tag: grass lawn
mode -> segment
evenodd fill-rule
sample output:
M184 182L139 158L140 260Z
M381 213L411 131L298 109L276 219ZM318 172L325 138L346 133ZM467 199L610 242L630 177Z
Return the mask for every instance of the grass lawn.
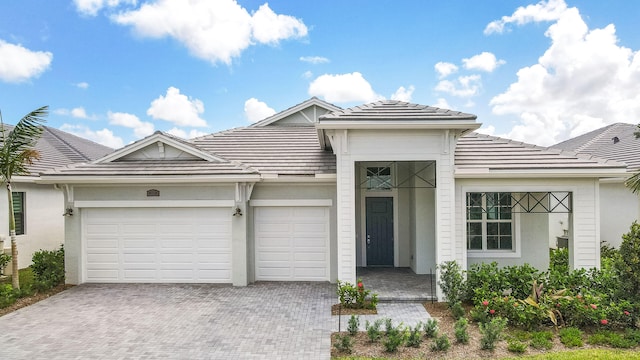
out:
M553 352L545 354L502 358L503 359L518 359L547 360L575 360L588 359L611 360L624 360L628 359L635 360L640 360L640 352L629 350L592 349L585 349L583 350L577 350L557 352ZM387 358L352 357L339 357L332 359L351 360L382 360Z

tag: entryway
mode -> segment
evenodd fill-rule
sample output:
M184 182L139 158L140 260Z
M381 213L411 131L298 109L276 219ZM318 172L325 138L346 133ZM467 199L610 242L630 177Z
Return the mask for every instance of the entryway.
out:
M380 301L385 302L392 302L403 301L420 302L434 300L436 299L436 286L435 273L422 275L416 274L409 268L384 268L358 267L356 270L356 276L363 281L366 288L377 294Z
M393 267L394 263L394 243L393 238L394 234L393 213L393 197L368 197L366 200L366 244L367 266L372 267Z

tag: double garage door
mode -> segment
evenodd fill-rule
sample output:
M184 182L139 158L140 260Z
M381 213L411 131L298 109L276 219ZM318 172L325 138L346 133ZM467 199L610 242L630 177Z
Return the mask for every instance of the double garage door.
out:
M89 208L83 210L83 276L85 282L151 282L180 283L184 282L203 283L232 283L231 225L232 217L230 208ZM284 207L256 207L254 213L255 261L255 276L257 281L329 281L329 211L327 207Z
M231 283L231 210L227 208L91 208L83 210L84 266L84 278L86 282L203 282Z

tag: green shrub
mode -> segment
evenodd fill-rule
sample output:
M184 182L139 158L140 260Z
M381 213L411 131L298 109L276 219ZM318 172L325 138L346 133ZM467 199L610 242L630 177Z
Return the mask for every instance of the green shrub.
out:
M553 342L551 341L553 338L553 334L549 331L537 331L531 333L531 339L530 346L536 349L541 349L550 350L553 346Z
M559 331L560 340L565 346L570 347L583 347L583 342L582 337L583 333L580 329L573 327L565 328Z
M406 332L401 323L393 327L391 319L387 319L386 324L386 337L382 341L385 351L389 352L393 352L397 351L398 347L404 344L406 336Z
M507 341L507 350L511 352L518 353L520 354L525 352L527 347L527 344L515 339L512 339Z
M64 249L62 245L58 250L52 251L42 250L35 252L32 258L33 265L31 265L34 275L34 286L36 290L43 291L64 283L65 278L64 255Z
M449 308L454 319L458 320L459 319L465 316L465 311L460 301L459 301L455 303Z
M11 261L11 255L3 253L3 249L0 249L0 274L3 274L3 272L5 268Z
M359 330L360 321L359 316L353 315L352 314L348 321L348 325L347 330L349 334L353 336L356 335Z
M334 343L334 347L340 352L342 352L348 354L352 353L353 349L354 339L353 341L352 337L346 334L337 334L336 336L336 340Z
M497 262L488 263L472 264L467 274L466 288L468 289L467 294L467 299L472 300L474 304L478 304L485 300L496 297L501 297L505 291L509 288L504 272L499 268Z
M636 301L640 300L640 224L634 221L630 228L630 232L622 235L623 240L620 246L618 255L614 265L615 268L619 274L620 278L624 280L621 285L621 296L626 299Z
M364 284L361 279L358 279L356 285L338 280L337 285L337 293L340 304L345 308L360 309L376 309L378 301L377 293L372 294L370 290L365 289Z
M15 302L18 297L19 291L14 290L11 284L0 284L0 308L4 308L11 305Z
M377 319L372 323L371 323L367 320L365 324L365 329L370 342L375 342L379 340L382 336L381 326L382 326L384 320L382 319Z
M460 343L467 344L469 340L468 327L468 322L466 318L461 318L455 322L454 327L454 334L457 342Z
M411 347L420 347L420 346L422 342L422 337L421 330L423 325L420 321L415 327L411 328L407 336L406 342L406 346Z
M631 348L637 346L638 343L635 339L627 337L615 332L607 330L601 330L593 334L588 337L587 342L592 345L608 345L615 348Z
M550 263L549 268L550 272L555 272L567 274L569 273L569 255L568 248L559 248L555 249L550 249Z
M451 307L455 304L463 300L466 291L463 271L460 266L456 261L448 261L438 267L440 271L440 282L439 284L447 300L449 307Z
M518 299L524 299L531 294L532 285L534 280L538 283L542 283L546 275L530 265L525 263L525 264L518 266L508 266L502 269L505 279L505 283L511 291L510 295Z
M434 341L431 345L431 350L434 351L443 351L441 352L447 351L450 347L451 345L449 340L446 334L442 334L441 336L436 337Z
M481 348L485 350L493 350L495 347L497 342L501 339L503 330L505 329L507 323L507 319L497 317L486 323L479 323L479 329L482 336L481 341L480 339Z
M423 326L425 337L429 338L433 338L437 336L438 330L438 323L436 319L431 318L426 321L426 322Z

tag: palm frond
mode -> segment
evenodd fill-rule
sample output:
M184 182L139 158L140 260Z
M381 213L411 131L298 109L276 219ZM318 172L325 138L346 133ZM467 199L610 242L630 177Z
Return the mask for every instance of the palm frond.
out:
M2 143L0 149L0 175L4 182L10 182L12 176L17 175L28 174L27 166L33 163L33 161L39 157L38 153L34 148L43 131L42 125L47 121L43 118L48 115L48 106L43 106L27 114L11 129L5 127L0 114L0 131L2 134Z
M626 180L625 182L625 186L626 186L632 190L632 192L637 194L640 193L640 170Z

